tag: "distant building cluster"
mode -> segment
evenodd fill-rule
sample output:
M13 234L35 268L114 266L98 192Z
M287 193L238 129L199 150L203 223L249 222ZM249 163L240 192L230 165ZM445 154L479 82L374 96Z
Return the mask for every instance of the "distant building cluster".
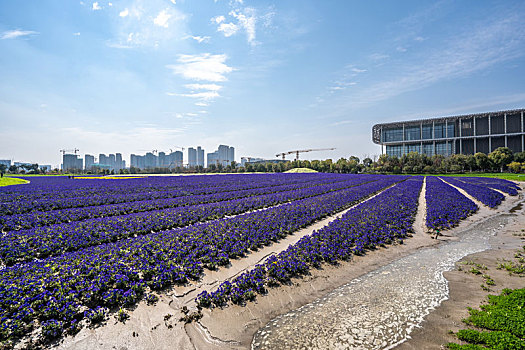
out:
M169 169L187 167L191 168L200 167L204 168L212 166L229 166L235 159L235 151L234 147L223 145L219 145L217 150L205 156L205 150L200 146L188 148L187 153L188 158L186 163L182 151L172 151L169 153L153 151L148 152L144 155L130 154L129 168L144 169L165 168ZM83 158L75 153L79 150L75 149L73 150L61 150L63 153L60 169L67 172L83 170L88 171L104 170L118 172L121 170L126 169L127 165L121 153L109 154L99 153L98 158L90 154L85 154ZM12 166L22 167L31 166L31 163L14 162L9 159L0 160L0 165L4 165L7 170ZM242 166L247 161L255 162L265 160L261 158L243 157ZM39 169L47 172L52 170L51 165L39 165Z
M213 165L217 166L218 165L226 166L231 164L234 160L234 147L230 147L226 145L219 145L218 149L215 152L207 154L207 167Z
M180 151L176 151L169 154L167 154L164 152L158 152L157 156L153 152L149 152L142 156L142 155L131 154L130 159L130 166L136 168L141 169L164 168L168 168L183 167L183 153Z

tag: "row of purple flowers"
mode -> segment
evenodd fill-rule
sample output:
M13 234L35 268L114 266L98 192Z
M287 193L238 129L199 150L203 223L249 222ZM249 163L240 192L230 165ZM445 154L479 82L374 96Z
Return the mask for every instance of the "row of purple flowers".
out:
M58 184L48 189L45 182L40 178L30 178L31 185L0 187L0 198L13 200L0 202L0 215L22 214L34 211L46 211L70 208L89 207L101 205L123 203L146 200L151 200L203 194L209 194L273 186L307 183L322 178L327 182L344 180L344 175L336 174L326 174L311 176L317 174L282 174L274 178L267 174L263 175L241 175L238 179L233 179L229 176L214 175L210 176L174 177L157 178L118 180L68 180L62 177L58 178L46 178L49 182L64 185L62 189ZM77 184L83 190L75 190L75 186L70 184ZM91 183L89 187L84 183Z
M268 186L245 189L245 183L242 189L236 190L230 188L226 191L207 194L176 196L172 198L162 198L112 204L43 211L36 211L20 214L0 216L0 231L5 232L68 222L79 221L101 217L107 217L172 208L237 199L274 193L292 191L322 185L330 185L329 190L339 189L369 181L373 181L376 177L355 177L340 179L335 183L332 178L321 177L315 180L290 184L273 184Z
M256 294L264 294L267 287L272 287L289 282L291 278L299 278L308 273L313 268L319 268L324 263L335 264L339 261L351 259L352 255L360 255L378 246L382 246L396 242L400 243L412 231L412 227L418 206L418 199L422 184L422 177L414 177L388 189L371 199L354 207L339 218L331 222L326 226L308 236L301 238L296 244L292 245L284 251L267 259L264 263L230 281L223 282L218 289L212 292L204 291L197 297L197 303L202 307L220 307L229 302L241 304L248 300L253 300Z
M45 258L49 256L54 256L91 246L111 242L115 242L124 238L181 227L200 222L243 213L248 211L272 206L304 198L310 197L359 185L363 182L373 181L381 178L381 176L368 176L364 178L353 178L348 181L340 182L262 195L230 200L150 211L110 217L106 217L53 225L18 231L12 231L0 237L0 260L9 266L19 262L29 261L35 258Z

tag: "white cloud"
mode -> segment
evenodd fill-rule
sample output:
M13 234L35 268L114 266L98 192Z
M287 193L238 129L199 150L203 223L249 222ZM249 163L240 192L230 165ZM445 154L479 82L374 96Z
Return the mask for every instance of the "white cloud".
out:
M406 52L407 50L407 48L400 46L399 46L395 49L399 52Z
M39 32L33 31L26 31L17 29L15 30L6 31L2 34L1 39L14 39L20 37L39 34Z
M225 17L221 15L222 16L217 16L212 18L211 21L217 23L215 24L219 24L225 21Z
M213 55L209 53L203 53L205 54L189 55L180 55L178 59L178 64L174 65L168 65L167 68L171 69L174 74L182 75L185 79L201 81L219 82L227 80L225 74L232 72L233 68L225 64L227 57L225 54L219 54Z
M368 70L364 69L352 68L351 71L355 73L363 73L367 71Z
M153 21L155 25L160 26L166 28L168 28L169 24L168 22L169 20L172 16L169 12L168 14L168 10L162 10Z
M99 4L98 2L93 2L92 7L92 9L93 11L100 10L102 9Z
M223 33L225 37L229 37L235 34L239 29L239 28L236 24L232 23L221 23L218 28L217 31L222 32L224 32Z
M176 0L170 0L172 4L176 5L174 4L176 4Z
M222 87L222 86L215 84L186 84L185 87L191 90L203 90L218 91L223 88Z
M249 43L253 45L255 44L256 20L255 10L252 8L245 8L243 14L239 11L230 11L230 15L237 19L240 26L245 29L247 35L247 39Z
M108 6L111 7L114 5L110 2L108 2Z
M196 102L195 105L201 107L205 107L209 106L209 104L205 102Z
M80 32L76 32L72 34L75 36L80 36Z
M208 42L210 39L210 37L208 36L188 36L199 43L206 42Z
M374 53L369 56L370 59L374 61L379 61L384 60L389 58L390 56L386 54Z
M126 8L118 14L120 15L118 16L123 17L127 17L129 15L129 11L128 8Z
M215 91L208 91L204 92L192 93L187 93L183 94L167 92L166 94L169 96L176 96L193 98L205 100L205 101L212 100L216 98L220 97L219 93Z

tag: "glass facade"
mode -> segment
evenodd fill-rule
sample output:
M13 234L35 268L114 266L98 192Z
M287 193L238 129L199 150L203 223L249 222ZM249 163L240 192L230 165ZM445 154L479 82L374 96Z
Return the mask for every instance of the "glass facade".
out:
M407 153L414 152L421 153L421 150L419 142L418 144L410 144L406 145L406 151Z
M403 128L392 128L394 129L389 129L383 130L383 136L382 138L383 142L403 141Z
M455 136L455 124L451 123L448 123L447 128L447 138L451 138L457 136L456 134Z
M405 141L418 140L421 138L421 131L420 126L406 126L405 129Z
M441 138L445 138L446 136L446 128L445 123L441 123L437 124L437 122L434 126L434 138L438 139Z
M401 145L396 145L394 146L386 146L386 151L387 155L392 156L397 156L398 158L402 156L403 154L403 146Z
M422 139L432 139L433 137L433 135L432 124L424 124L422 127Z
M433 143L424 143L422 146L422 153L427 155L428 156L433 156L434 154L434 147Z
M450 142L436 142L435 149L435 153L439 155L443 155L445 156L453 154L452 151L452 143Z

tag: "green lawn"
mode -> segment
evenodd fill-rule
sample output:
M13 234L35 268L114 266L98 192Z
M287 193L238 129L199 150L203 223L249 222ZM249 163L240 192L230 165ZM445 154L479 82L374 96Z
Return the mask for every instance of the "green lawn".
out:
M20 184L28 183L28 181L22 179L10 177L2 177L4 178L0 178L0 187L5 186Z
M525 174L503 173L466 173L462 174L423 174L421 175L440 176L444 176L465 177L485 177L496 178L514 181L525 181Z

